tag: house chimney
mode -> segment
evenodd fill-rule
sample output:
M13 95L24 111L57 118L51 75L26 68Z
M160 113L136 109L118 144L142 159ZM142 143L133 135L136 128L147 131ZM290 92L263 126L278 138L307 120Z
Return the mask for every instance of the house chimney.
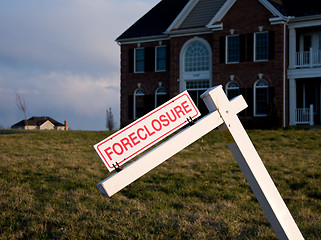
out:
M68 130L67 121L66 119L64 122L65 127L63 128L66 130Z

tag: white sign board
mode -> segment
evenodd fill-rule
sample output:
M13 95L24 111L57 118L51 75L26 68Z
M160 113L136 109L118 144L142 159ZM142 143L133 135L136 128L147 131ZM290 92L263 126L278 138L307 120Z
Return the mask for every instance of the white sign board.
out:
M109 171L111 171L133 158L183 126L187 124L192 120L200 116L200 113L187 91L184 91L159 107L114 134L103 140L94 146L95 149Z

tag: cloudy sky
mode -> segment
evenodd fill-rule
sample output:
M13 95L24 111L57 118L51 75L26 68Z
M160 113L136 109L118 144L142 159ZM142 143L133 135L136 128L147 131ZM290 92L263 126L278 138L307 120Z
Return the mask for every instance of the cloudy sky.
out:
M16 104L16 93L25 99L27 106L27 117L38 116L49 116L62 123L66 119L72 130L106 130L106 109L111 107L115 120L119 124L120 101L120 68L119 47L115 41L118 36L150 9L161 0L19 0L1 0L0 7L0 126L6 128L23 119L24 115L18 108Z

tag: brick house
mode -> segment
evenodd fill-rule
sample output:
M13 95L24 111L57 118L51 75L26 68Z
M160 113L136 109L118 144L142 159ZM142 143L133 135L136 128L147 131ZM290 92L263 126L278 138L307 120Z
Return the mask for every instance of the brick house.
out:
M207 88L217 85L223 86L229 99L242 93L249 107L239 115L245 127L266 127L287 126L299 124L319 124L321 112L321 10L317 1L247 0L162 0L153 8L115 40L121 45L121 126L125 126L184 90L188 91L203 114L207 114L207 109L199 97Z

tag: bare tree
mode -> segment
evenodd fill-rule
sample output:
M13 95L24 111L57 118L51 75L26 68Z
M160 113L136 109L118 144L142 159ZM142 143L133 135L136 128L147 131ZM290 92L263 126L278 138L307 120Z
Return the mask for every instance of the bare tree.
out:
M110 108L106 110L106 128L109 130L114 130L115 125L114 120L113 114L111 108Z
M25 102L24 98L17 93L16 94L16 104L18 108L18 109L22 111L24 115L26 126L27 130L28 128L28 123L26 114L27 106L26 102Z

